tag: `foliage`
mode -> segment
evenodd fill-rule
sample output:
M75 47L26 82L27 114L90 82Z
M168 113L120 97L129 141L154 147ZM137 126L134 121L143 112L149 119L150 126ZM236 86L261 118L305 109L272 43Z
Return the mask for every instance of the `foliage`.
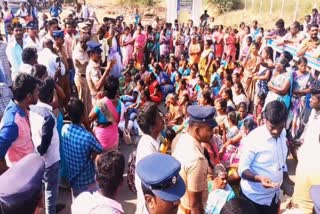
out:
M220 13L223 13L228 12L235 9L239 9L244 6L241 0L208 0L208 2L212 3L217 6L218 9Z
M153 5L153 0L120 0L120 3L123 4L129 3L130 4L135 4L139 3L137 4L142 4L150 6Z

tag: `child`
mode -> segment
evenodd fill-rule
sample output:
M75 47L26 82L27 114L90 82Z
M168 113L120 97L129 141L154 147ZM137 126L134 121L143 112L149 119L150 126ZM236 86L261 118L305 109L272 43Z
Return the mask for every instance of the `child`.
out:
M260 127L263 123L262 113L264 104L265 104L266 95L263 93L261 93L257 95L257 105L255 106L254 113L254 117L257 122L257 123Z
M171 148L172 142L176 135L175 131L172 128L168 127L165 132L165 136L164 143L161 144L160 149L160 153L167 154L171 154Z

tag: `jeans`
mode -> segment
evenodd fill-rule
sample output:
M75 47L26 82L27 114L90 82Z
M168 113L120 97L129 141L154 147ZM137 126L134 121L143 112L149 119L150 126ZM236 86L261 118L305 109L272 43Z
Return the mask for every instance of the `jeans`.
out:
M43 178L45 185L45 200L46 214L56 214L56 202L58 197L59 183L60 176L59 172L60 166L60 160L49 167L45 169L44 178Z

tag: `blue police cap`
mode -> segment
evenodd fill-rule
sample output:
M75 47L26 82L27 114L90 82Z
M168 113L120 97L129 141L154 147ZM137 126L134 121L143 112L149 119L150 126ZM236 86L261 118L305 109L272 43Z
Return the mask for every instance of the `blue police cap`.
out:
M180 162L170 155L158 153L154 153L144 158L138 162L137 166L136 171L141 180L144 185L152 191L155 195L164 200L172 202L177 201L184 195L186 190L184 180L180 177L179 173L181 166Z
M217 124L214 118L215 113L215 109L213 107L209 106L192 105L187 108L187 111L189 115L189 119L190 123L191 121L196 122L209 124L208 125L213 128L217 126Z
M314 207L315 213L320 213L320 185L316 185L318 186L312 186L310 190L311 197L314 203Z
M89 41L86 43L88 48L87 47L87 51L92 52L102 52L102 49L99 47L103 46L99 43L94 41Z
M12 206L20 204L25 201L27 197L34 196L38 192L40 192L42 187L42 181L44 173L45 168L45 164L43 160L39 155L33 153L28 155L27 155L15 164L4 173L0 177L0 201L7 206Z
M29 21L25 26L25 28L32 29L37 29L38 27L37 23L33 21Z
M60 30L56 30L58 31L53 31L53 36L54 38L61 37L63 38L64 36L64 31Z

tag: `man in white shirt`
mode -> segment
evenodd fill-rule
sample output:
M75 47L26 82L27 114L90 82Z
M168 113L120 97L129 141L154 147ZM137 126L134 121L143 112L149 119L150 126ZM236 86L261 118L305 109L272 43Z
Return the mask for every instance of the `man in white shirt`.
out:
M9 41L6 49L6 53L11 66L12 76L12 80L18 74L20 66L22 63L22 52L24 47L23 34L23 29L21 24L18 23L13 25L13 31L14 39L13 39Z
M158 152L160 144L157 140L161 132L164 127L164 122L163 118L158 109L156 104L150 102L145 105L139 112L138 117L138 122L139 126L143 133L144 133L139 141L136 153L136 166L139 161L150 154ZM142 190L141 181L139 177L136 172L135 177L135 186L137 190L137 203L136 214L142 214L145 204L144 195Z
M25 26L27 30L27 35L24 41L24 43L25 47L23 48L29 47L36 48L38 53L42 50L42 47L40 41L38 37L38 25L33 21L31 21Z
M124 213L123 209L120 203L115 200L116 195L119 189L123 182L123 177L125 166L125 159L123 155L117 151L113 150L102 152L99 156L98 156L95 163L96 165L96 180L99 186L99 190L94 192L83 192L76 198L71 207L72 213L88 213L95 214L106 213L120 214Z
M30 122L32 134L32 139L37 149L37 153L39 153L43 158L45 162L45 166L44 181L45 185L46 211L47 214L56 214L56 203L58 196L59 175L60 163L59 141L59 137L56 125L56 119L52 111L52 106L50 106L51 101L52 103L54 93L55 85L56 84L53 79L47 78L44 82L39 89L39 100L37 104L30 106Z
M38 55L38 61L39 63L44 65L47 67L48 75L53 78L56 78L60 76L65 74L65 67L60 58L55 54L54 53L53 44L54 44L52 40L50 39L45 39L43 42L43 49Z
M23 64L20 66L19 71L20 72L24 72L30 74L31 74L33 66L33 65L37 64L37 60L38 56L37 51L35 48L29 47L27 48L25 48L22 53L22 58Z
M288 111L283 102L277 101L272 101L267 104L265 111L266 124L255 129L244 139L243 146L243 153L241 154L238 171L241 178L241 195L251 201L255 206L259 213L264 214L276 214L278 210L280 189L281 184L284 180L289 181L286 163L288 149L286 136L285 126L287 119Z

